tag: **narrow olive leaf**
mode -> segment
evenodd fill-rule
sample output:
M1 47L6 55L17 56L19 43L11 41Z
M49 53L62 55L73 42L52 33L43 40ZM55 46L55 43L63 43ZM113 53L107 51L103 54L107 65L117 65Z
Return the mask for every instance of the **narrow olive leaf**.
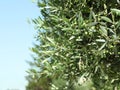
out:
M45 38L54 45L55 45L55 42L53 41L54 40L48 37Z
M47 4L38 2L38 7L45 7L46 5Z
M49 14L50 18L55 19L59 19L59 17L55 15L50 15Z
M79 29L83 23L84 20L83 19L82 13L80 11L78 18L78 23Z
M41 28L42 27L44 22L43 21L39 16L38 20L38 24L39 22L38 27Z
M112 33L110 34L114 34L116 33L112 30L114 29L109 28L109 34Z
M103 20L107 22L112 23L112 20L110 18L103 16L101 16L101 20Z
M99 23L97 22L90 22L90 24L89 22L87 26L91 27L97 25Z
M107 24L104 22L99 22L99 24L105 26Z
M51 46L48 44L45 45L41 45L38 47L45 48Z
M41 51L38 53L42 53L48 55L54 52L55 51Z
M114 13L119 16L120 16L120 10L118 9L111 9L112 13Z
M98 50L100 51L105 47L107 43L105 42Z
M34 69L30 69L30 72L35 73L36 73L38 72Z
M116 29L117 28L119 28L120 26L120 19L117 23Z
M99 65L95 67L94 73L98 73L97 72L100 67Z
M117 3L120 4L120 0L117 0Z
M100 26L100 31L103 36L105 36L103 35L107 36L107 31L106 27L102 26Z
M80 38L78 38L75 40L79 42L80 41L84 41Z
M61 29L64 31L72 31L72 28L70 27L66 28Z
M92 10L89 15L89 19L91 22L92 18Z
M66 25L70 26L69 19L65 17L62 17L62 18Z
M40 62L43 64L48 63L48 59L45 59Z
M102 43L107 41L103 40L105 39L96 39L97 42L102 42Z
M35 19L31 21L35 24L36 24L39 22Z
M95 21L96 20L96 16L94 12L91 10L89 17L89 20L92 20L92 17Z
M75 38L75 36L72 36L68 39L71 40Z

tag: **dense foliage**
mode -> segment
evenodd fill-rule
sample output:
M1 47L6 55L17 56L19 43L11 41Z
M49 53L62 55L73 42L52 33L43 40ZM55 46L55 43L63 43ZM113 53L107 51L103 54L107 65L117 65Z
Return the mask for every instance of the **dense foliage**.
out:
M41 11L42 17L38 17L38 18L33 20L37 33L36 39L39 43L34 46L31 50L35 53L33 62L29 62L32 68L28 70L28 77L27 75L28 84L25 90L120 90L120 33L120 0L41 0L37 2L37 4Z

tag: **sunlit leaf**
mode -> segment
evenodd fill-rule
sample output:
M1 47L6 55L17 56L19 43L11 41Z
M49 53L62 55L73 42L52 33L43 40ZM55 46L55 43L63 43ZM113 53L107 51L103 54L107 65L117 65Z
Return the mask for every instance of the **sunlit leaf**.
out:
M101 19L107 22L112 23L112 20L110 18L103 16L101 16Z
M120 16L120 10L118 9L111 9L112 12L119 16Z

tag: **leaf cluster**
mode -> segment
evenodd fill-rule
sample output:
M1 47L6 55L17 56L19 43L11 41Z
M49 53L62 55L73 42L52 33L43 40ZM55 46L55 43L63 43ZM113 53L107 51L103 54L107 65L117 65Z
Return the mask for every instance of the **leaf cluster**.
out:
M29 86L34 87L40 87L44 90L105 90L120 89L119 85L120 77L120 69L119 71L120 65L120 4L119 0L40 0L37 4L40 9L42 16L35 19L33 21L37 30L37 34L36 39L39 43L32 48L31 49L36 55L33 62L31 62L32 68L28 70L29 75L31 75L27 77L30 85L27 86L27 90L34 90L32 89L28 89ZM30 84L36 82L35 85L31 86ZM41 89L35 89L38 90L43 90Z

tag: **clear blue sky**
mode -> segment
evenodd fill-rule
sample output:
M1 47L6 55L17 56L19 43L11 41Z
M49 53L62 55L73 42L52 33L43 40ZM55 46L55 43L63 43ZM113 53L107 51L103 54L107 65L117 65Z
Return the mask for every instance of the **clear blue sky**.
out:
M1 0L0 3L0 90L7 90L8 88L12 89L16 88L20 90L25 90L25 86L27 82L26 82L25 78L26 72L25 72L29 66L28 65L26 62L26 60L31 60L30 52L29 49L32 45L34 41L34 37L35 31L33 28L33 26L28 24L27 22L27 18L34 18L38 16L40 14L38 9L35 3L31 3L33 2L30 0Z

